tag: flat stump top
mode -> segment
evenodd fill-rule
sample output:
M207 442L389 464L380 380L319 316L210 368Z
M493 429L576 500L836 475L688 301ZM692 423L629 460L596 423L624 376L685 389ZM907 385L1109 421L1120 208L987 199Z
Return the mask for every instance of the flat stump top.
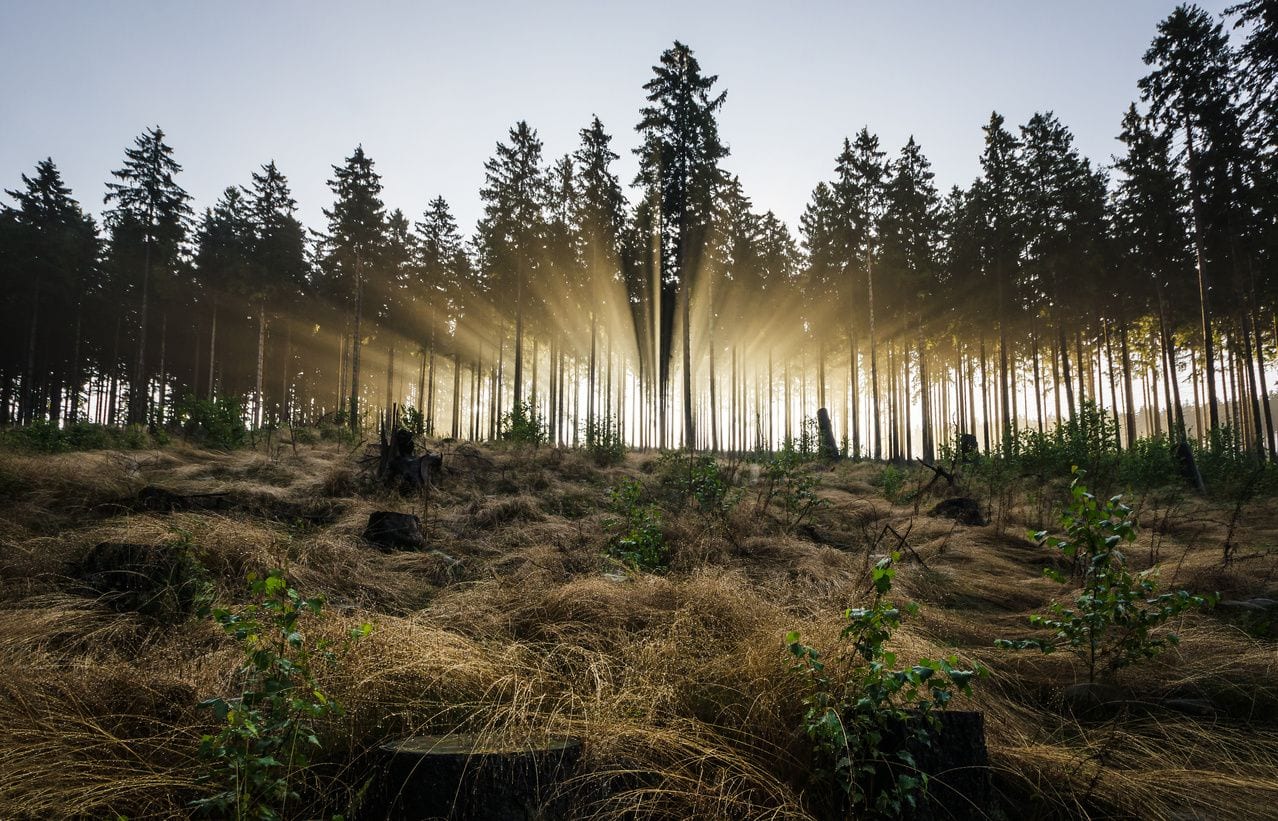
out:
M411 736L381 744L380 749L389 753L427 756L478 755L493 755L502 756L575 750L581 743L579 739L568 737L553 737L537 741L527 739L505 740L484 735L464 733L460 734Z

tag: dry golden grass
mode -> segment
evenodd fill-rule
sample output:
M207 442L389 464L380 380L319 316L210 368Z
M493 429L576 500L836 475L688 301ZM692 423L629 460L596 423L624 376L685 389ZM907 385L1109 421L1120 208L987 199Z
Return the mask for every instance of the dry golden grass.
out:
M1270 816L1278 798L1278 656L1272 639L1255 638L1216 614L1186 617L1180 647L1120 678L1139 701L1102 720L1078 721L1061 704L1061 690L1080 676L1068 657L996 652L993 639L1026 634L1025 616L1070 593L1041 576L1053 556L1022 535L1046 515L1039 500L1013 501L1002 513L1004 527L967 528L923 515L932 502L892 506L872 483L878 467L846 464L822 477L830 504L812 523L823 545L756 513L750 493L722 524L689 512L665 517L673 564L668 575L605 575L607 489L625 475L644 477L649 457L634 455L620 468L599 469L577 452L457 450L444 484L428 503L369 487L348 450L324 445L271 459L251 452L216 454L183 448L136 455L0 456L0 748L0 818L179 817L199 791L198 739L212 724L199 699L234 693L239 653L212 625L196 618L177 624L121 611L84 594L73 580L75 562L100 541L187 545L209 573L221 602L244 601L246 574L283 566L298 589L329 601L326 620L311 628L336 639L366 620L375 631L318 674L347 711L325 728L326 762L311 773L305 813L342 812L364 779L365 751L390 735L468 731L499 737L574 735L585 740L585 765L569 785L578 815L593 818L809 818L817 810L806 776L812 765L800 727L805 682L791 672L783 637L792 628L823 649L835 674L852 662L838 647L842 609L864 599L871 560L897 545L887 526L903 534L926 568L907 553L893 594L924 608L891 641L902 660L955 653L992 670L977 686L973 707L984 710L995 780L1009 817L1257 818ZM1202 501L1143 499L1135 561L1157 558L1165 583L1255 595L1275 590L1276 513L1257 505L1236 535L1238 561L1227 572L1219 566L1227 512ZM424 512L434 553L379 553L359 537L370 511ZM136 513L119 504L148 483L185 493L231 492L242 506L213 512ZM336 520L315 525L268 515L271 503L303 505L336 500ZM1210 700L1211 716L1185 715L1160 704L1167 697Z

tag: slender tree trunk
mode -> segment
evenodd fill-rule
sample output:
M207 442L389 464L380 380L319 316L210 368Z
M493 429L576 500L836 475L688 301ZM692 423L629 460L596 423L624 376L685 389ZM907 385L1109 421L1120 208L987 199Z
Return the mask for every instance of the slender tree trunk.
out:
M363 288L362 262L358 253L355 259L356 283L356 292L351 362L351 391L349 401L349 427L352 433L357 433L360 427L359 408L362 332Z
M35 386L35 361L37 345L38 324L41 289L41 276L37 273L33 283L33 295L28 339L26 368L23 376L18 415L21 424L30 424L34 419Z
M866 262L867 266L867 276L869 323L870 367L873 404L874 434L873 457L876 461L882 459L882 431L879 386L877 367L877 347L875 323L872 254L867 246Z
M254 427L259 428L264 424L264 406L263 385L266 335L266 319L263 299L259 299L258 310L258 332L255 383L255 394Z
M159 394L158 403L154 413L154 424L160 425L164 423L167 405L166 347L167 339L167 311L162 311L161 318L161 331L158 374L159 378Z
M1211 316L1208 296L1210 291L1204 260L1201 198L1200 193L1200 176L1193 130L1187 108L1184 115L1188 169L1191 199L1195 250L1195 259L1199 291L1201 326L1204 342L1204 356L1206 363L1206 396L1209 409L1210 428L1214 431L1219 425L1219 421L1216 398L1214 350Z
M151 236L153 213L149 206L147 217L147 234L144 245L143 279L141 293L138 347L132 386L130 392L128 417L130 424L141 424L146 421L148 400L146 388L145 357L147 334L150 272L151 264Z
M292 420L291 393L292 363L291 331L292 323L285 321L285 330L284 352L282 362L280 410L281 414L281 420L286 424L291 424Z

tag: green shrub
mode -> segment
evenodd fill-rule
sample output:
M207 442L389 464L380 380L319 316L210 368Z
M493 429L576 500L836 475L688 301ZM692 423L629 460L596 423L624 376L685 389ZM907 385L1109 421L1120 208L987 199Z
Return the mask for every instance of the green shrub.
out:
M626 450L619 427L609 415L601 418L589 420L586 429L586 449L598 466L602 467L619 464L624 460Z
M1084 471L1075 468L1071 489L1071 504L1061 516L1065 534L1052 540L1056 548L1072 563L1075 578L1081 578L1082 588L1072 607L1058 602L1051 605L1049 615L1031 615L1030 625L1051 632L1051 637L996 641L997 646L1007 649L1037 649L1047 654L1062 648L1076 655L1086 667L1089 682L1114 675L1121 668L1152 656L1179 642L1176 632L1155 633L1168 621L1189 609L1212 606L1218 597L1193 595L1184 590L1157 595L1157 569L1132 574L1122 547L1135 541L1136 528L1129 508L1116 496L1101 502L1083 486ZM1045 574L1063 584L1066 577L1053 568L1046 568ZM1033 534L1040 543L1050 540L1045 531Z
M505 442L538 446L548 441L548 428L544 419L530 402L516 402L508 413L502 416L499 429L499 438Z
M610 544L611 554L631 568L652 571L664 569L668 560L667 550L662 532L660 511L655 505L645 502L643 486L638 480L628 479L611 491L609 502L610 510L619 518L606 521L606 527L615 534Z
M214 400L203 400L188 394L175 408L175 417L186 440L194 440L204 446L227 451L242 446L247 442L248 432L245 424L242 402L238 397L219 397Z
M342 713L341 705L318 688L313 666L316 660L331 661L335 654L326 642L308 640L303 630L307 620L322 616L323 599L302 597L288 582L281 570L273 570L264 578L249 577L256 601L237 610L214 609L211 616L221 629L239 643L244 655L242 692L237 698L211 698L200 705L212 710L221 730L201 738L200 755L208 763L202 781L217 792L192 803L201 811L223 818L280 819L297 814L289 803L299 801L298 780L304 777L312 753L320 748L315 722ZM371 628L367 624L351 634L353 640L368 634Z
M682 511L690 502L702 515L712 519L721 520L733 509L741 496L734 487L732 471L727 470L713 457L692 452L666 451L657 458L656 472L666 502L673 511Z
M887 465L871 483L881 487L885 498L894 504L900 501L906 478L906 473L893 465Z
M816 511L826 506L827 502L816 494L821 480L810 473L802 471L802 457L795 452L783 450L772 456L764 463L756 498L756 512L765 513L775 505L781 513L783 526L787 532L791 532Z
M788 633L785 640L795 661L793 669L805 675L812 689L805 701L804 731L816 748L821 776L830 777L858 811L891 817L920 808L919 799L928 787L927 775L920 773L907 746L889 750L886 740L902 728L921 744L931 744L938 724L932 710L946 708L956 691L971 695L971 679L985 674L984 668L961 669L956 656L938 660L920 659L908 669L897 668L898 657L885 646L905 614L917 614L918 606L912 603L899 607L888 600L899 552L879 561L872 571L873 599L868 607L845 610L842 638L849 641L859 662L845 681L831 678L819 651L802 643L798 631Z

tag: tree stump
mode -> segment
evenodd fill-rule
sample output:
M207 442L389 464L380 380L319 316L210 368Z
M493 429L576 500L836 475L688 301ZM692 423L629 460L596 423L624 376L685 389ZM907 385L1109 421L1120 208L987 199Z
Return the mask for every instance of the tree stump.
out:
M376 751L380 773L370 792L370 804L360 814L361 818L418 821L429 819L504 821L556 820L567 816L567 799L557 791L558 784L572 775L581 757L581 741L569 738L550 739L537 744L523 741L506 744L468 733L443 736L414 736L382 744Z
M406 485L414 489L433 488L442 474L443 456L438 453L426 452L419 456L415 454L413 432L399 426L394 430L389 439L383 427L376 453L377 464L376 473L379 480L392 487Z
M376 511L371 514L363 536L367 541L381 548L405 550L418 550L425 547L426 541L421 525L421 520L417 515L385 511Z
M95 545L72 569L72 575L83 583L88 593L98 596L102 601L118 611L135 612L167 618L189 616L196 610L209 585L204 570L185 548L166 545L105 542Z
M831 460L838 459L840 455L840 449L834 436L829 411L825 408L819 408L817 412L819 451L822 458Z
M931 509L929 516L954 519L957 523L974 526L982 526L988 523L985 518L978 502L970 497L955 497L943 500Z

